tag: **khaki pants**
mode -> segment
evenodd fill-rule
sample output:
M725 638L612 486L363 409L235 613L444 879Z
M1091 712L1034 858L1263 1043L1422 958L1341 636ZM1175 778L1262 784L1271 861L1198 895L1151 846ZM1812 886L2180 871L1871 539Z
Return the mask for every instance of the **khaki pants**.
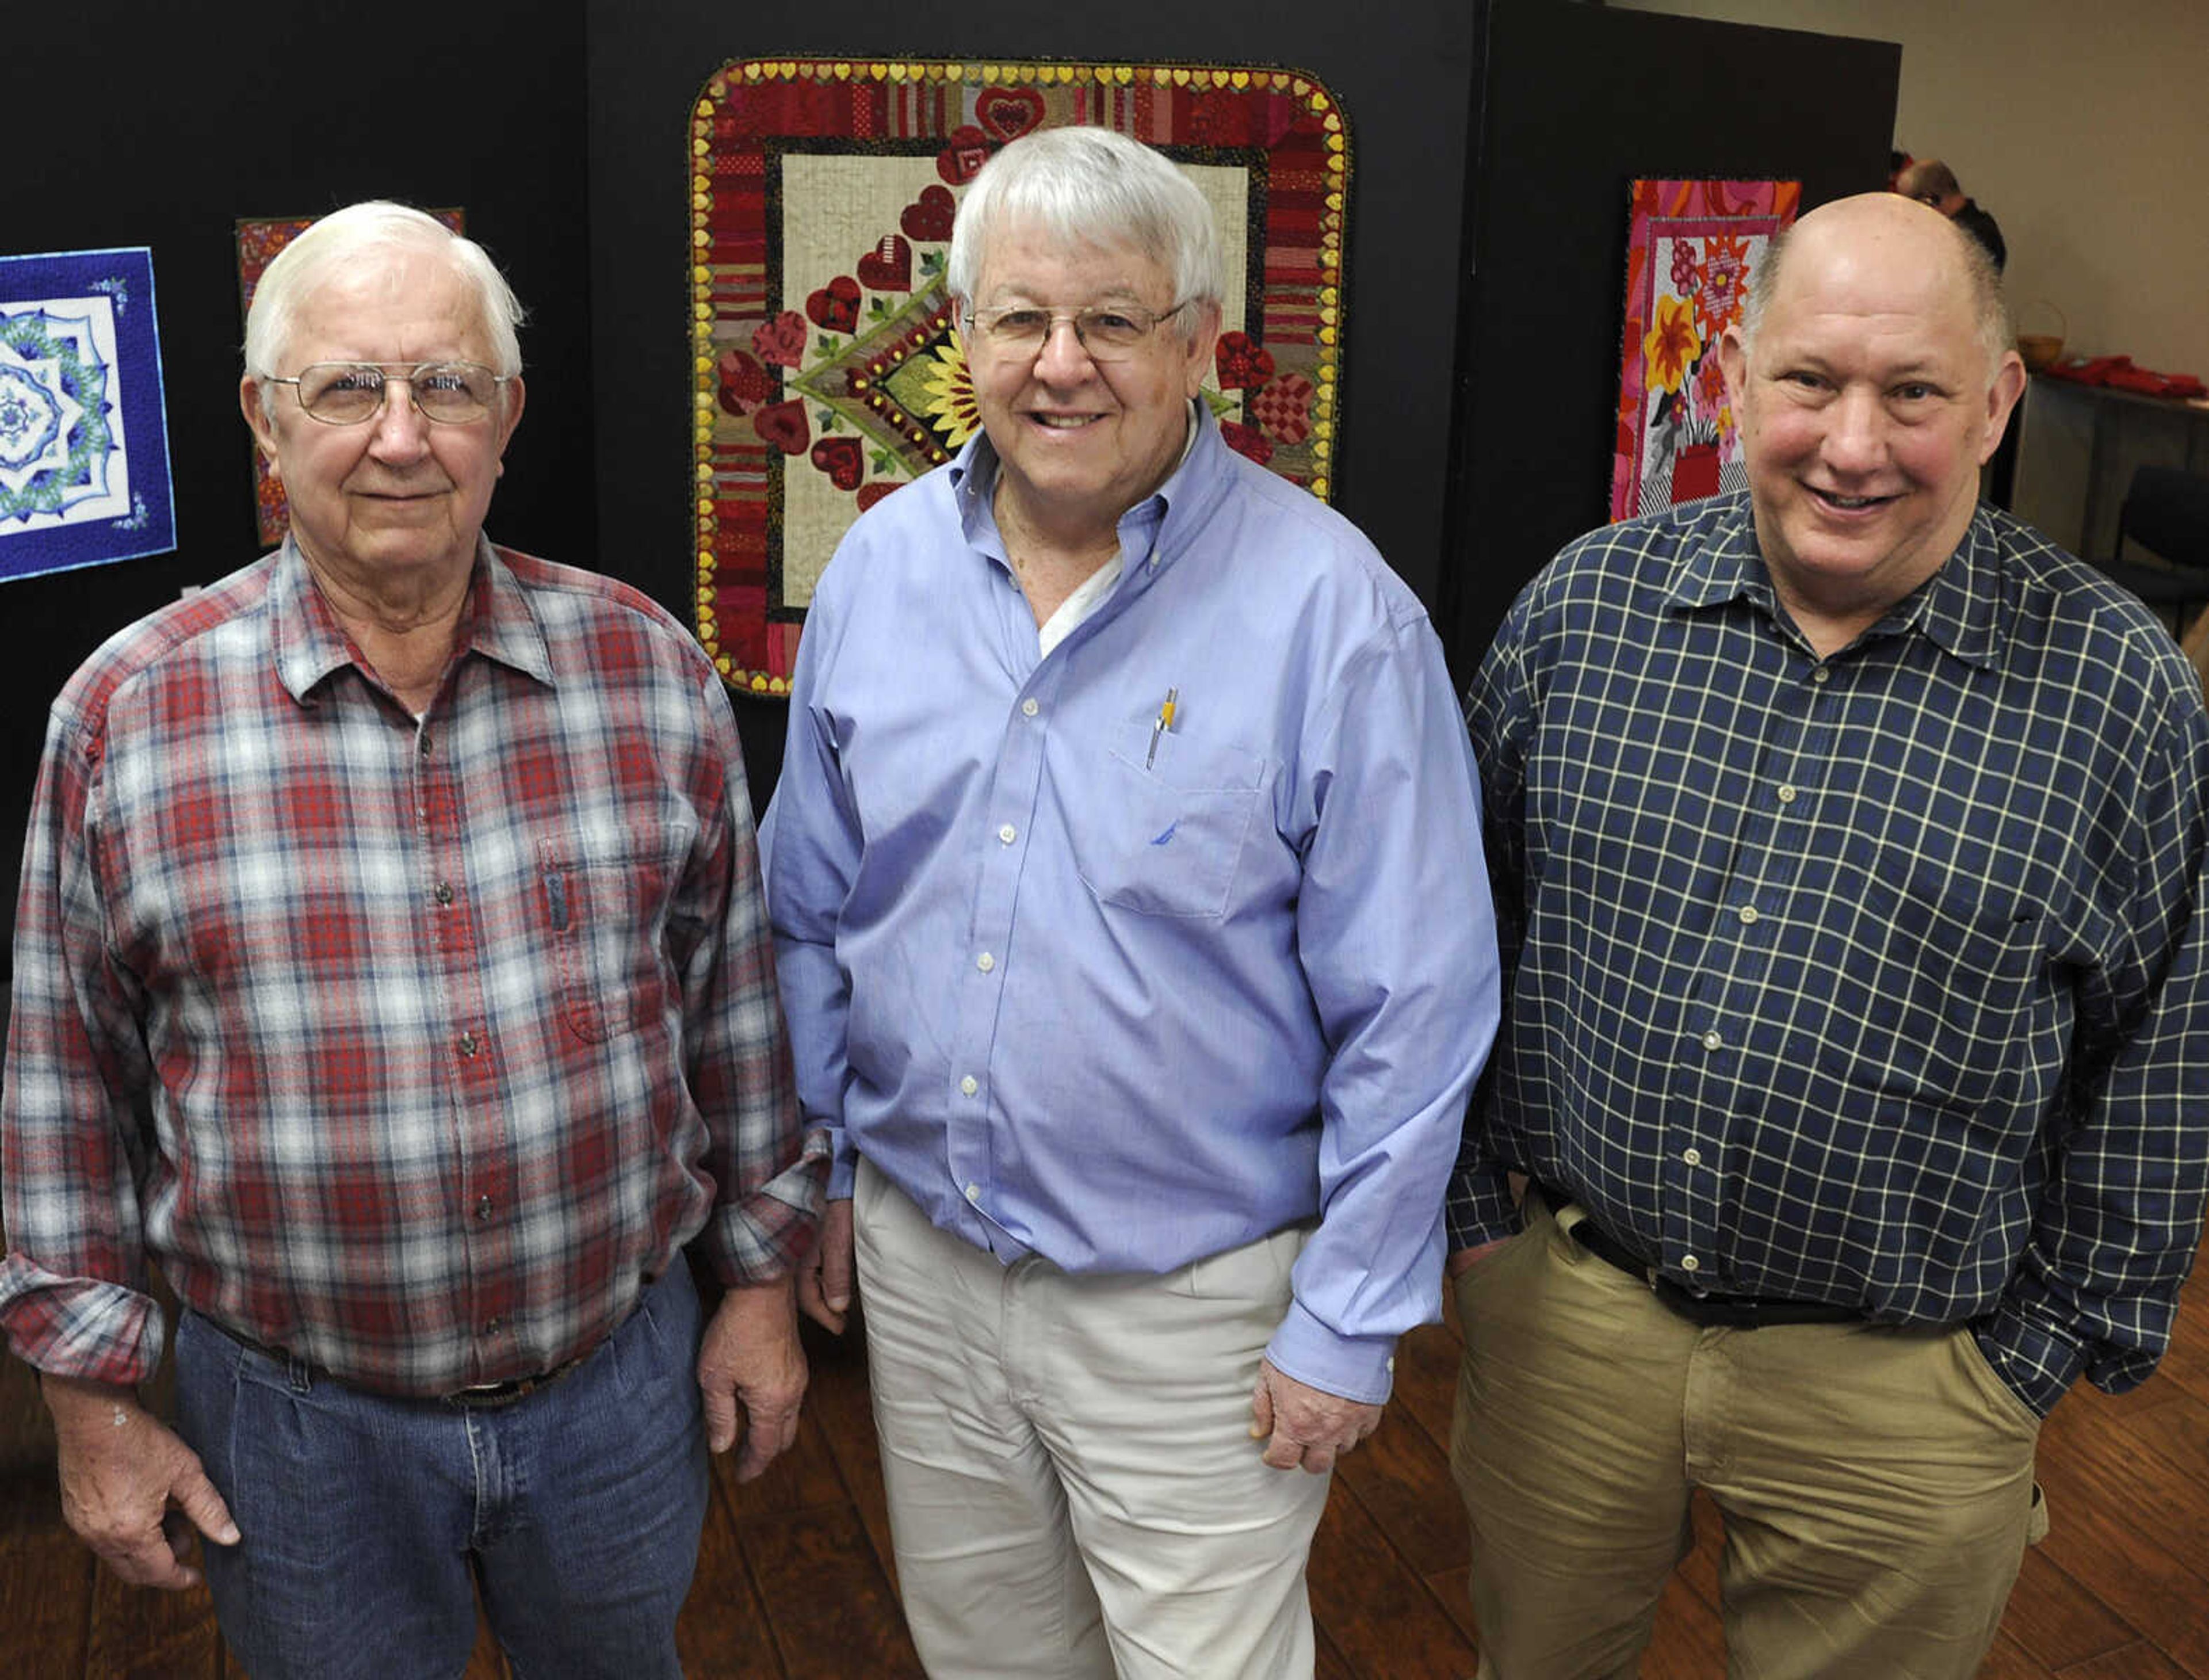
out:
M912 1201L863 1159L854 1196L858 1264L895 1557L906 1617L924 1665L938 1680L1309 1680L1315 1659L1304 1567L1331 1478L1265 1466L1248 1428L1259 1359L1290 1303L1290 1273L1306 1234L1296 1226L1163 1276L1072 1276L1033 1257L1008 1267L932 1226Z
M1452 1440L1452 1466L1472 1519L1473 1602L1485 1680L1630 1680L1650 1637L1658 1600L1670 1571L1690 1548L1689 1492L1707 1490L1725 1520L1720 1575L1731 1676L1749 1680L1969 1680L1993 1638L2037 1513L2031 1477L2038 1420L1988 1365L1967 1332L1839 1324L1703 1329L1668 1310L1645 1286L1582 1249L1568 1233L1580 1209L1550 1213L1532 1195L1527 1230L1460 1276L1455 1295L1466 1342Z

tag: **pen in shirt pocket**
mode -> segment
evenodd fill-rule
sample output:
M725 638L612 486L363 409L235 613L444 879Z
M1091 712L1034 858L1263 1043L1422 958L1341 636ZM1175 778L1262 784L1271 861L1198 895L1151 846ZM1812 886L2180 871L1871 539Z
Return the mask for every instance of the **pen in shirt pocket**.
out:
M1153 727L1146 762L1147 771L1153 768L1160 737L1172 727L1177 701L1177 687L1170 686Z

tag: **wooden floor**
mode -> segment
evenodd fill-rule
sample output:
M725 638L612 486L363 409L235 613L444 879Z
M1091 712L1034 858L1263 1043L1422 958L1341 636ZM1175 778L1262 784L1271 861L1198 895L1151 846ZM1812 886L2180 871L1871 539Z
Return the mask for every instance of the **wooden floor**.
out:
M2179 1334L2156 1380L2119 1400L2079 1387L2048 1420L2038 1459L2053 1529L2028 1557L1983 1680L2209 1680L2209 1268L2188 1293ZM921 1674L897 1609L863 1362L858 1346L809 1336L816 1376L798 1445L762 1482L738 1489L720 1463L695 1586L680 1627L684 1659L693 1680L894 1680ZM1379 1434L1345 1461L1322 1522L1309 1570L1323 1680L1466 1680L1478 1660L1466 1596L1466 1540L1445 1461L1457 1346L1450 1329L1431 1326L1409 1338L1398 1359L1398 1396ZM43 1477L33 1485L0 1485L0 1674L10 1680L236 1680L203 1593L170 1595L120 1587L60 1527L51 1487ZM1714 1605L1717 1520L1700 1512L1701 1545L1666 1593L1646 1680L1712 1680L1724 1671ZM486 1641L468 1671L469 1680L495 1680L503 1669Z

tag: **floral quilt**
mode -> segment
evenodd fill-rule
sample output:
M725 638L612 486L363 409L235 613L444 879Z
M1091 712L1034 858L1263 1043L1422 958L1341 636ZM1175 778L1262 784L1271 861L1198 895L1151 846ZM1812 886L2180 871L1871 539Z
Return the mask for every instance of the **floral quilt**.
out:
M1773 237L1795 220L1802 192L1797 181L1639 180L1633 182L1610 516L1615 521L1741 487L1747 483L1737 426L1720 369L1718 343L1727 327L1738 320L1750 276Z

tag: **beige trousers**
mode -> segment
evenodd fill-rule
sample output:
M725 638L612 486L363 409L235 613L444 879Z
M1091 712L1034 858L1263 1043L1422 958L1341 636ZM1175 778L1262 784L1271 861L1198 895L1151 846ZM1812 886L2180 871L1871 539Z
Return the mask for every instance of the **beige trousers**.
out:
M1731 1677L1737 1680L1969 1680L1991 1641L2038 1514L2031 1477L2038 1420L1986 1364L1968 1332L1841 1324L1701 1329L1663 1307L1646 1287L1584 1249L1567 1234L1580 1209L1549 1213L1530 1195L1528 1229L1460 1276L1455 1295L1466 1339L1451 1460L1472 1524L1472 1596L1485 1680L1632 1680L1669 1573L1690 1547L1689 1492L1706 1489L1724 1519L1720 1576Z
M1035 1257L1008 1266L932 1226L905 1195L863 1159L854 1196L858 1267L897 1567L907 1619L924 1665L939 1680L1303 1680L1315 1663L1304 1569L1330 1478L1266 1466L1248 1429L1259 1359L1290 1303L1290 1272L1306 1234L1296 1227L1165 1275L1072 1276Z

